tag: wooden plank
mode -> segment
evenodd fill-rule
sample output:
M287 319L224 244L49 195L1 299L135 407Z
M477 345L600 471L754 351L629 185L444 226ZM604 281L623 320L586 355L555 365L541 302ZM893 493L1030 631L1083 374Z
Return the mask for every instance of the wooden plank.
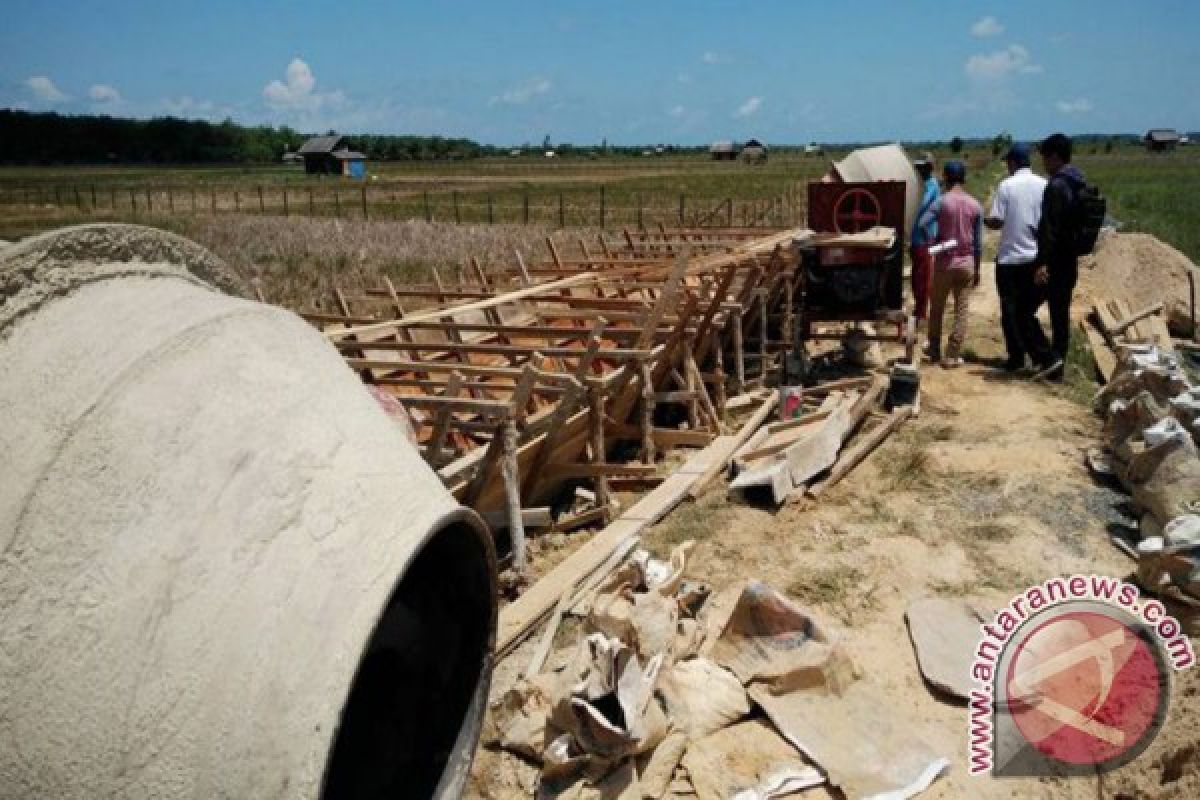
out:
M1116 322L1110 332L1114 336L1121 335L1125 330L1144 319L1156 314L1160 314L1164 309L1164 304L1160 302L1131 314L1125 318Z
M722 471L727 468L735 452L761 427L763 423L774 411L779 401L779 390L772 390L752 417L747 420L735 435L716 438L708 450L719 454L696 479L688 491L688 497L694 500L701 495L709 483Z
M559 477L570 478L616 476L620 477L639 476L654 476L657 472L657 467L653 465L613 463L561 462L551 462L545 468Z
M1098 372L1105 383L1110 381L1117 365L1117 359L1102 334L1084 320L1081 326L1089 342Z
M694 456L664 482L530 587L526 592L500 611L496 640L496 650L502 656L510 651L557 603L566 589L577 584L591 574L625 543L659 520L685 498L693 483L710 469L714 453L706 450ZM710 446L723 452L730 444L722 441Z
M454 315L472 311L479 311L562 290L596 283L601 276L593 273L584 273L578 275L505 293L483 300L456 306L451 306L434 311L415 313L399 320L393 320L328 332L327 336L332 339L336 339L347 336L391 330L398 327L406 327L414 323L441 319L449 315Z
M577 347L554 347L492 344L472 342L398 342L393 340L369 341L338 341L333 343L340 350L351 352L368 351L419 351L464 354L471 353L489 355L525 355L536 349L547 357L564 358L577 358L585 355L586 349ZM617 360L646 360L653 356L652 349L597 348L594 358ZM455 330L449 327L448 332Z
M861 463L897 428L912 415L912 409L909 405L893 410L891 415L844 452L833 467L828 477L810 488L807 493L815 498L839 482L851 471Z
M522 490L523 496L533 496L537 494L538 484L545 479L545 466L550 461L555 444L562 433L563 423L583 398L584 386L601 343L602 335L607 323L601 317L595 323L587 337L587 345L576 366L574 376L575 384L559 402L553 413L544 439L534 455L534 460L523 483Z
M493 464L500 458L503 452L502 438L496 434L492 439L474 478L469 486L463 499L463 504L474 507L482 494L485 486L491 478ZM522 375L512 396L513 414L515 421L519 422L523 420L537 377L537 372L543 359L539 353L534 353L529 363L525 365Z
M555 524L550 507L537 507L521 509L521 517L523 525L527 528L550 528ZM508 514L506 509L505 511L490 511L480 515L492 530L504 528L508 525Z

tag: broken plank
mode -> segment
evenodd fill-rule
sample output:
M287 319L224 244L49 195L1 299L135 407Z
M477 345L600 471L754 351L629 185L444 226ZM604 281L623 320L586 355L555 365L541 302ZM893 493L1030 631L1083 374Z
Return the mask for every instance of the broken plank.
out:
M1110 331L1111 335L1116 336L1121 335L1130 327L1144 319L1156 314L1160 314L1164 309L1164 304L1161 302L1158 303L1131 314L1115 323Z
M523 525L528 528L548 528L555 525L550 507L537 507L521 509L521 517ZM489 511L480 514L488 526L494 530L506 528L508 524L508 516L507 511Z
M688 497L694 500L700 496L708 484L723 470L727 468L734 455L773 412L779 401L779 390L772 390L755 414L732 436L718 437L710 448L721 455L713 460L697 478L688 491Z
M866 434L850 448L843 453L832 469L828 477L808 490L808 494L815 498L831 487L835 485L864 460L897 428L912 415L911 407L906 406L894 410L888 419Z
M706 450L695 455L678 470L615 521L602 530L565 560L535 583L523 594L500 611L496 641L496 651L501 657L511 651L557 603L566 587L575 585L591 574L629 539L638 536L643 530L661 519L683 499L694 482L708 470L713 454ZM726 448L728 443L722 442L712 447Z

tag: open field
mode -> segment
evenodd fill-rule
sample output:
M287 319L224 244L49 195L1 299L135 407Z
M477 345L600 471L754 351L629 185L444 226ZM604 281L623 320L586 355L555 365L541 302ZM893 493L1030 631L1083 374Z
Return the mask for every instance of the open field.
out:
M369 164L371 178L365 183L325 176L308 176L295 166L201 167L0 167L0 238L14 238L49 227L84 220L147 221L217 213L420 220L461 224L505 224L609 228L664 225L774 225L803 223L805 184L824 173L830 160L843 155L833 151L822 158L785 154L761 166L676 156L552 161L532 158L482 159L466 162L386 162ZM1110 154L1083 152L1077 162L1110 199L1111 214L1128 229L1155 233L1195 259L1200 258L1200 232L1190 223L1200 215L1200 150L1153 156L1125 147ZM970 164L969 189L985 201L1004 169L987 151L976 150L959 155ZM937 151L939 161L951 157L950 151Z

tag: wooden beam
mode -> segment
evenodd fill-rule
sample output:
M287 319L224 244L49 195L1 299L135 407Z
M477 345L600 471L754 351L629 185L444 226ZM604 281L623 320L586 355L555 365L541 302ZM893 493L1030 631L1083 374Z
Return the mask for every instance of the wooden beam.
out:
M581 477L602 477L609 476L620 477L639 476L646 477L656 475L657 467L653 465L616 463L556 462L551 462L547 468L560 477L576 478Z
M718 439L710 447L716 448L717 441L721 441L723 445L711 462L697 478L688 491L688 497L693 500L697 499L716 476L727 468L735 453L762 425L777 407L780 397L778 390L771 390L760 406L742 426L735 435Z
M531 497L535 495L540 481L544 478L544 470L552 455L554 446L562 432L562 425L575 409L595 358L600 350L600 343L607 322L602 318L597 320L587 338L587 347L578 361L574 375L576 385L558 403L553 414L544 439L536 454L532 465L526 476L522 489L524 495Z
M452 411L451 407L444 407L438 410L433 429L431 438L426 451L426 459L436 466L443 460L443 449L449 430ZM461 373L452 373L442 397L447 398L455 398L459 392L464 379Z
M909 405L894 410L885 421L881 423L841 454L827 478L813 486L806 492L813 498L819 497L822 493L839 482L851 471L862 462L897 428L912 415L912 409Z
M1164 303L1160 302L1132 314L1116 322L1109 332L1111 336L1118 336L1122 334L1130 327L1142 320L1162 312L1164 308Z
M393 320L345 329L325 334L330 338L335 339L347 336L390 330L396 327L405 327L417 322L441 319L447 316L473 311L478 311L499 306L577 286L595 284L600 277L593 273L584 273L564 279L496 295L487 299L458 306L451 306L433 311L416 313L399 320Z

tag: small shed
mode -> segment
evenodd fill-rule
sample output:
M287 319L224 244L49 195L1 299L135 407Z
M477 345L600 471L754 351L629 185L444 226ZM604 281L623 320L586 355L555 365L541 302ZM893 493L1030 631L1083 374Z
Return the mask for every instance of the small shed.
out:
M752 164L766 164L768 155L767 147L757 139L750 139L743 145L740 156L746 162Z
M718 161L734 161L737 157L737 150L732 140L720 140L711 144L709 151L712 159Z
M340 167L338 173L344 176L361 179L365 177L365 156L362 152L352 151L344 148L334 151L333 155Z
M343 169L342 163L334 154L341 142L343 137L337 134L310 137L298 150L299 155L304 161L306 174L341 174Z
M1173 150L1179 145L1181 138L1180 134L1176 131L1172 129L1153 129L1148 131L1144 138L1144 142L1147 150L1153 152L1164 152Z

